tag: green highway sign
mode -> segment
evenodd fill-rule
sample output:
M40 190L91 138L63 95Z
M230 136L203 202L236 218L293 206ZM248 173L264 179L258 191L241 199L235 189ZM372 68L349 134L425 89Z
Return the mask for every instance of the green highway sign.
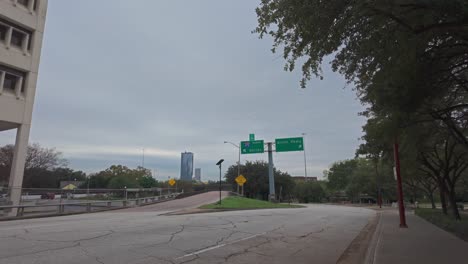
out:
M297 151L302 151L304 150L303 139L302 137L297 137L295 138L287 138L275 139L276 148L276 152L280 152Z
M249 134L249 141L255 141L255 134Z
M264 153L264 141L262 140L255 140L253 141L242 141L241 144L241 154L249 154L260 153Z

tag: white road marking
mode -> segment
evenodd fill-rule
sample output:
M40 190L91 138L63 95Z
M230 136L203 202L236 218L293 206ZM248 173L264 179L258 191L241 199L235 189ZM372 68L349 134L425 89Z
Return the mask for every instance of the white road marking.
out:
M246 240L259 236L266 234L268 232L264 232L262 233L261 233L253 235L236 240L229 243L225 243L210 247L202 249L198 251L193 252L177 258L174 259L177 260L188 257L196 255L209 251L226 246L232 244Z

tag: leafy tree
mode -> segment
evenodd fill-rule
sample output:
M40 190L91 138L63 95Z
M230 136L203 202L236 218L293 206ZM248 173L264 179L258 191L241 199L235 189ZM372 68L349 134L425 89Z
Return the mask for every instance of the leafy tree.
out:
M389 201L394 200L396 196L395 191L395 186L391 166L381 160L376 163L374 159L364 158L361 157L350 160L335 162L327 172L328 180L325 190L328 190L333 193L344 192L351 201L355 202L359 201L362 195L367 195L372 197L377 201L380 193L381 198Z
M106 188L113 189L133 188L137 188L140 187L137 180L134 178L130 177L127 175L119 175L112 177L109 181Z
M262 37L268 34L274 38L273 53L281 47L286 64L285 69L294 70L296 62L303 61L301 86L305 87L308 80L314 75L321 77L321 65L324 58L330 56L333 70L342 73L348 81L354 85L361 102L368 107L362 114L369 119L364 128L364 143L357 152L373 160L378 180L381 173L387 174L391 158L391 144L398 139L403 147L401 151L403 161L414 154L404 146L411 146L409 139L417 139L411 133L432 131L433 135L424 135L419 138L430 139L415 148L418 158L415 165L405 164L402 169L406 176L405 180L412 196L417 196L417 186L423 186L429 195L437 182L443 206L446 195L455 209L457 183L464 173L465 152L452 146L456 143L468 151L468 48L468 2L463 0L439 1L420 0L376 1L263 0L257 9L258 25L255 31ZM349 189L350 193L355 193L355 187ZM345 184L345 177L338 181ZM378 170L381 165L387 170ZM456 218L458 213L453 209Z
M142 187L141 183L148 186L155 183L149 178L152 178L151 171L145 168L139 167L135 169L131 169L125 166L121 165L113 165L108 168L91 176L89 180L90 180L90 188L124 188L125 186L128 188L133 188Z
M316 181L304 181L306 182L297 183L295 187L294 194L295 198L296 198L302 203L307 203L311 202L315 203L319 203L326 199L326 192L324 188L320 182Z
M356 165L349 178L349 182L346 188L346 192L349 198L353 201L359 201L361 196L365 194L377 197L376 191L377 189L375 179L375 172L371 161L366 159L355 159Z
M84 173L80 171L73 171L72 169L66 168L68 162L62 157L62 153L57 151L53 148L45 148L36 143L28 146L25 167L23 186L25 188L58 188L61 180L68 180L73 179L82 180L86 177ZM13 158L14 146L12 145L6 145L0 148L0 180L6 183L8 181Z
M269 191L268 176L268 164L264 161L247 161L245 165L241 165L240 170L241 174L247 178L247 182L244 186L244 195L248 197L253 198L268 200ZM282 198L283 200L293 193L294 183L290 175L274 168L275 182L275 191L278 196L280 193L280 189L282 186ZM237 176L237 165L231 165L228 169L225 175L227 183L231 184L234 190L238 189L235 180Z
M67 165L68 161L62 158L62 153L57 151L53 148L47 148L43 147L36 143L28 146L26 160L25 165L25 169L43 169L50 170L59 167L63 167ZM0 148L0 167L11 168L12 160L13 162L14 145L6 145Z
M256 10L258 18L258 25L255 31L261 38L269 34L273 39L273 53L281 49L283 57L286 61L285 70L294 70L296 62L303 61L301 86L305 87L306 82L314 75L321 76L321 65L325 57L332 56L333 69L343 74L349 82L353 82L360 96L369 102L371 98L378 100L370 103L381 105L402 105L416 109L429 98L437 98L453 86L440 87L436 90L421 86L403 85L412 80L419 81L423 80L421 73L428 71L434 79L443 79L448 85L452 80L466 81L467 60L468 34L466 18L468 14L468 2L461 0L443 1L413 0L387 1L383 0L369 1L331 1L309 0L290 1L286 0L262 0L260 5ZM386 95L380 98L377 94Z
M357 166L357 161L353 159L354 160L348 160L336 162L332 165L327 174L328 178L328 188L332 190L341 190L345 189L348 184L349 184L350 178Z
M144 175L139 178L138 179L138 184L143 188L152 188L158 186L158 181L155 179L150 175Z

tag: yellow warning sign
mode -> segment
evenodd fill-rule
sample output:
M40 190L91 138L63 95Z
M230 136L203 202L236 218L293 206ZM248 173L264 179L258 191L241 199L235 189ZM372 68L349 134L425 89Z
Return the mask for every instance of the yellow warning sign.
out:
M238 184L238 185L242 186L247 180L243 175L239 175L239 176L235 178L235 180Z
M176 182L174 179L170 179L169 182L169 183L172 187Z

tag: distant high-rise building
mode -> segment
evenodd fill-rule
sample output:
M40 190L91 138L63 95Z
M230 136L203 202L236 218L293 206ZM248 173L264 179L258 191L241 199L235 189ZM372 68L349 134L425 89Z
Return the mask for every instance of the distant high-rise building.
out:
M181 167L180 180L182 180L191 181L193 176L193 153L189 152L183 152L185 153L181 153Z
M201 168L195 168L195 176L194 178L195 180L200 182L201 180Z

